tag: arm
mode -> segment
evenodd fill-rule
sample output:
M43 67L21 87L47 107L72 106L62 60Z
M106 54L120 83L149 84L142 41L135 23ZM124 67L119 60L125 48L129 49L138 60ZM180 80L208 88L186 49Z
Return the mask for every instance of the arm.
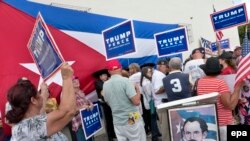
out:
M130 98L133 104L137 106L139 106L141 101L140 99L141 97L140 90L138 85L135 85L136 95Z
M161 87L160 88L155 94L158 95L156 94L161 94L165 92L165 90L163 86Z
M224 106L229 109L232 110L236 107L237 103L238 103L240 90L243 83L241 83L235 87L233 94L232 94L229 92L221 94L221 101Z
M61 68L62 80L63 78L62 93L61 102L58 108L58 110L56 110L48 114L47 121L47 135L50 136L56 133L66 126L66 123L67 125L69 121L71 121L76 112L76 100L74 91L73 86L72 80L73 70L68 64L64 63Z
M48 99L49 95L48 87L45 82L43 82L40 87L41 89L40 88L41 94L41 95L43 98L43 105L41 110L40 111L41 114L47 112L45 111L46 107L46 103Z
M218 56L222 54L222 51L220 43L217 39L216 41L216 47L218 51L218 53L217 51Z

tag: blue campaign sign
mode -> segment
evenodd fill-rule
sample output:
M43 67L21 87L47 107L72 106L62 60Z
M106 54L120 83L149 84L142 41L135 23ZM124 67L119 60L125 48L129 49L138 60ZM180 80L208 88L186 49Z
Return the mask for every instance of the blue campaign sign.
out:
M56 44L55 43L52 36L50 34L45 22L43 20L41 15L39 14L30 39L28 45L29 52L30 52L33 59L37 66L42 78L44 79L48 79L53 73L59 69L63 62L63 60L62 56L61 56Z
M188 45L189 47L188 41L186 29L185 27L181 27L173 30L166 31L164 32L158 33L154 35L157 47L158 55L159 57L164 56L175 53L183 52L188 50Z
M214 13L210 15L214 30L217 31L227 28L234 27L232 26L237 26L245 24L249 23L248 22L248 18L247 14L246 7L245 3L231 8L230 8L220 11Z
M230 44L229 39L226 39L219 41L221 48L222 49L226 49L230 48ZM213 52L216 51L217 51L216 42L212 42L214 43L211 43L211 48Z
M98 106L98 104L94 104L93 110L82 109L80 110L80 114L81 118L82 126L85 136L86 139L89 139L91 137L100 130L102 129L101 118L100 119L100 114Z
M129 20L121 23L110 28L106 29L102 32L104 40L106 55L106 59L108 60L116 58L123 55L136 52L135 45L134 35L134 31L132 21Z

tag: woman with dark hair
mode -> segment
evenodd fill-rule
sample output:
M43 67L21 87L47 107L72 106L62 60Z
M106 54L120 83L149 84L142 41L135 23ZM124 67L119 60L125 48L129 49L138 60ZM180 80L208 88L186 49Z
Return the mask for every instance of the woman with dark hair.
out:
M76 107L74 91L72 81L72 77L73 71L71 67L66 63L64 63L61 68L61 72L63 81L62 95L61 102L58 109L47 114L45 112L45 104L49 95L47 86L44 82L41 86L41 90L42 91L38 92L35 86L28 80L20 80L13 86L9 89L7 98L11 108L6 115L7 121L11 124L13 124L12 129L12 136L11 141L46 141L66 141L68 140L63 134L59 132L74 116L76 111Z
M141 76L140 85L142 88L143 98L144 98L143 100L145 108L146 109L151 111L151 120L150 118L151 125L152 141L158 141L158 137L161 135L158 128L157 123L157 115L154 103L153 94L153 87L151 81L152 81L153 69L152 67L142 67L141 72Z
M220 63L223 67L221 71L221 75L235 74L236 72L236 64L234 59L233 58L232 53L224 51L223 52L219 57L219 61Z
M220 132L220 136L222 141L226 141L227 133L226 134L227 126L227 125L231 125L233 124L233 120L232 111L234 109L238 102L240 89L243 83L244 82L242 82L236 86L232 95L225 81L222 79L217 78L217 77L221 72L222 67L221 66L219 62L218 58L212 57L207 59L206 64L200 66L204 71L206 75L205 77L199 79L197 85L197 94L199 95L208 94L214 92L218 92L219 96L217 100L217 107Z

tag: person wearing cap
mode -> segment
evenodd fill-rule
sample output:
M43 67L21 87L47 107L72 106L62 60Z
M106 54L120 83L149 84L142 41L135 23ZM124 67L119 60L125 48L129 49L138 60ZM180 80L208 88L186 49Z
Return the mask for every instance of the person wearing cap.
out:
M226 83L223 79L217 78L218 75L220 75L222 67L221 66L218 59L219 58L213 57L207 59L206 64L200 66L204 71L206 75L206 76L200 79L199 80L197 84L197 94L200 95L208 94L214 92L218 92L219 96L216 103L217 105L217 109L219 125L220 133L220 138L222 141L226 141L227 135L226 130L227 132L227 125L231 125L233 124L233 120L232 111L238 103L240 90L243 84L243 82L241 82L235 86L233 93L231 93Z
M157 62L157 69L163 73L167 75L168 75L169 71L170 71L169 68L168 61L164 59L160 60Z
M166 92L164 91L163 78L167 77L166 76L165 74L155 69L154 68L155 64L153 63L147 63L141 66L143 67L147 66L152 68L153 73L152 76L152 80L151 82L153 90L153 95L155 107L157 107L159 105L168 101L168 98ZM158 114L159 120L160 129L162 136L162 140L170 140L170 138L168 130L167 115L166 111L162 110L163 111L157 111L157 116Z
M179 100L185 98L187 98L191 96L191 88L192 86L190 82L189 74L182 73L181 70L182 66L182 62L180 58L176 57L173 57L169 62L170 72L163 80L164 87L168 96L168 100L170 101Z
M98 97L103 109L103 113L105 118L105 123L106 131L108 136L108 140L111 141L113 141L113 138L116 138L114 130L113 121L112 113L111 109L108 104L104 101L103 92L103 86L104 82L108 80L110 76L107 69L102 69L93 73L93 75L96 79L94 85L95 83L95 87Z
M236 72L236 66L235 62L232 57L233 57L231 53L227 51L223 51L221 55L219 57L219 61L220 63L223 67L221 71L221 75L235 74Z
M189 74L191 76L192 84L194 84L197 79L202 77L206 75L205 74L202 69L201 70L199 66L205 63L205 52L204 48L200 47L201 48L197 48L192 51L191 59L192 57L192 59L185 64L184 71L182 72Z
M79 141L86 141L83 130L82 126L81 117L79 111L84 108L91 109L93 108L93 103L85 97L85 93L80 89L80 82L78 77L77 76L73 76L72 79L75 94L75 98L77 109L78 112L75 115L72 120L72 130L75 132L76 136L76 140ZM88 141L92 141L94 137L93 137L89 139L88 140Z
M140 103L140 91L138 87L133 85L129 80L129 79L121 76L121 73L122 67L118 60L114 59L116 60L111 60L107 62L107 66L108 70L111 75L111 78L104 83L103 88L103 93L105 101L110 105L112 112L113 118L113 122L117 139L119 140L117 141L133 140L140 141L146 141L146 136L144 128L144 124L139 111L137 107Z

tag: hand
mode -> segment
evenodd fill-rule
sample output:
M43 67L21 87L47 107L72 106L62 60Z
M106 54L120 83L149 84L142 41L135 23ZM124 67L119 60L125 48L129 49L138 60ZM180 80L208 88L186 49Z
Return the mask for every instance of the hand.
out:
M42 82L40 86L41 94L46 100L49 96L49 93L47 84L44 82Z
M138 85L135 85L135 90L137 94L139 93L140 95L140 89Z
M70 65L67 63L63 63L63 65L61 67L61 72L62 78L63 80L68 79L72 79L73 74L74 72Z

